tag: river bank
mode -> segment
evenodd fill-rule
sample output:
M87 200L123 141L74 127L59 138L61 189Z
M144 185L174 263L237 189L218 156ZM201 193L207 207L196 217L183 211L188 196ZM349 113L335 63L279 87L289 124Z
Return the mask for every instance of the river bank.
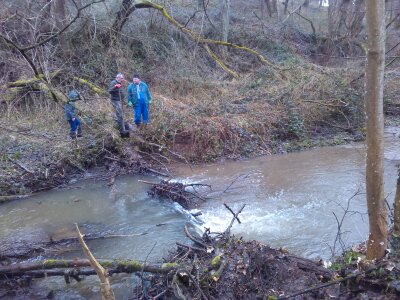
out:
M9 254L25 254L25 256L11 258L13 262L36 261L43 259L72 259L82 255L76 242L64 239L74 237L73 223L78 223L87 235L88 243L97 258L120 258L144 260L156 241L157 245L148 258L148 262L166 262L160 258L168 259L170 249L173 255L185 256L187 248L172 248L175 242L190 246L192 242L183 231L185 224L196 238L202 239L203 233L202 227L209 227L212 231L222 232L228 227L232 215L222 204L227 202L233 211L238 211L243 204L247 204L239 217L242 224L235 223L230 232L234 234L232 248L222 247L222 257L228 261L229 265L224 276L217 281L203 282L206 294L228 296L234 286L238 294L258 292L249 288L255 288L270 296L287 295L342 278L343 274L355 277L344 280L349 285L333 282L331 288L313 291L305 296L319 299L327 292L334 295L347 295L356 299L364 294L375 297L393 282L384 281L391 276L396 279L396 267L389 271L390 265L377 265L381 277L360 272L357 259L365 249L354 249L349 252L350 246L366 239L368 225L364 222L365 204L362 193L352 200L350 209L360 213L346 216L342 229L347 234L342 238L346 245L346 255L329 270L333 275L332 280L318 278L321 270L317 263L321 258L325 261L331 261L329 247L334 243L337 226L331 210L340 216L344 213L341 208L356 191L363 176L364 153L362 144L320 148L284 155L259 157L253 160L228 161L189 167L185 165L174 167L175 180L186 183L212 183L213 190L207 195L210 199L204 203L200 201L199 210L203 213L200 224L193 218L190 212L170 202L150 197L147 193L150 187L139 181L158 182L154 177L121 176L117 178L113 186L108 186L104 180L91 179L76 182L67 189L61 189L39 194L32 198L6 203L0 207L1 224L2 247L9 245ZM35 280L23 289L26 293L35 293L44 299L51 290L55 297L83 297L89 299L98 293L96 278L90 275L81 283L66 285L62 278L49 278L42 281ZM386 128L385 141L386 182L391 184L385 187L386 192L392 194L396 170L395 165L398 158L398 129ZM207 278L217 269L208 267L220 250L204 256L194 251L192 259L197 256L198 271ZM127 282L136 282L136 277L112 275L113 286L118 293L122 293ZM152 294L157 295L168 288L170 298L173 293L165 283L168 277L159 277ZM266 270L254 270L256 260L250 260L246 266L247 257L266 257ZM190 279L187 283L183 275L183 286L188 294L195 297L199 292ZM252 282L248 274L254 275L258 280L244 291L241 283ZM17 252L17 248L26 249L28 244L37 250L30 253ZM387 296L394 296L394 288L390 287ZM313 269L304 271L304 262ZM286 278L302 278L291 283ZM337 256L343 248L337 243ZM194 278L199 275L185 269ZM346 290L347 286L352 286L352 293ZM300 263L294 257L304 257ZM62 239L67 244L57 244ZM195 262L186 261L190 267ZM121 299L129 298L120 294ZM233 256L228 255L231 248ZM108 236L115 237L99 239Z
M60 153L49 153L48 143L52 142L51 137L44 144L35 144L15 137L27 132L16 132L7 136L2 136L0 168L2 172L0 179L1 192L0 197L0 203L6 201L27 197L39 192L57 188L67 187L68 183L83 179L88 176L100 178L109 181L118 176L128 174L132 175L145 173L159 175L169 175L170 163L174 161L185 162L183 158L184 152L157 151L158 145L149 145L143 142L143 135L133 131L129 140L122 140L115 136L103 140L103 144L95 143L89 138L83 138L76 142L65 139L61 141L63 149L59 149ZM342 144L362 140L362 133L353 134L346 132L331 131L323 133L317 133L307 138L272 142L268 149L249 146L247 155L234 154L216 159L239 160L262 155L283 154L318 147ZM191 162L196 166L200 162Z

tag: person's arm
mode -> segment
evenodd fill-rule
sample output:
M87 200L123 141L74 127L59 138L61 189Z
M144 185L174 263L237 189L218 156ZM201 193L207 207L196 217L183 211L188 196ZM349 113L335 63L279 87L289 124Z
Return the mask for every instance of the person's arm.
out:
M127 91L128 105L131 106L133 105L133 99L134 101L133 97L132 88L132 84L129 84Z
M152 100L152 96L149 89L147 83L146 86L146 92L148 100L148 103L151 104Z
M115 86L117 84L116 80L114 80L109 84L108 91L110 93L111 93L119 89Z
M68 105L67 110L67 114L69 119L74 120L76 117L76 113L75 115L74 107L70 104L66 104Z

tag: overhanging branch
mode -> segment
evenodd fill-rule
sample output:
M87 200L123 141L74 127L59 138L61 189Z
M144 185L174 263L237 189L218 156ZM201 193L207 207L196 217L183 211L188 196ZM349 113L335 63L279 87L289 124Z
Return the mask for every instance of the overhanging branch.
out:
M175 20L162 5L156 4L150 1L142 0L143 1L138 1L133 5L137 8L152 8L160 11L167 20L185 34L189 35L192 39L198 43L203 44L203 46L211 57L227 72L234 76L234 77L238 77L238 74L232 70L230 70L228 66L225 65L209 47L211 44L224 46L244 51L256 56L261 62L277 70L283 70L269 61L261 54L255 50L248 47L242 46L228 42L217 40L209 39L205 38L199 34L189 29L184 25Z

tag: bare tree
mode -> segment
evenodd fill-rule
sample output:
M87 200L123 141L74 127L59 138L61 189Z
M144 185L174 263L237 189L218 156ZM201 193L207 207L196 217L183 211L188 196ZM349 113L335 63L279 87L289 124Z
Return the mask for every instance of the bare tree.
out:
M269 0L262 0L260 1L261 7L261 13L263 20L265 17L265 10L267 10L267 12L270 18L271 16L272 18L272 11L271 4Z
M289 0L285 0L284 5L284 14L287 14L288 8Z
M54 4L54 12L55 26L57 30L61 30L65 25L66 21L66 13L65 0L56 0ZM65 53L68 49L68 40L64 38L59 39L59 40L62 52Z
M370 233L367 248L367 259L377 259L384 256L387 245L387 213L384 196L383 159L384 150L383 145L384 120L383 115L383 96L384 80L385 58L385 2L380 0L370 0L366 2L366 9L368 44L366 74L366 89L365 98L366 120L366 140L367 148L366 171L366 186Z
M230 26L230 0L221 0L221 4L222 22L222 39L224 42L228 41L228 38Z

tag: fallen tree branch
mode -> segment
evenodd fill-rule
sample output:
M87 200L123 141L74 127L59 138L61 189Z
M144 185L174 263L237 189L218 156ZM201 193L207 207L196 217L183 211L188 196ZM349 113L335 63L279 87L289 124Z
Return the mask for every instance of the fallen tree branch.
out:
M83 235L81 233L77 224L75 224L78 235L79 243L81 244L83 251L85 255L89 260L90 264L96 272L100 280L100 288L103 300L115 300L115 296L110 284L108 271L104 268L99 263L91 252L87 245L83 239Z
M29 271L40 270L47 270L65 268L73 268L90 267L91 265L89 259L60 260L51 259L37 262L27 262L8 265L4 266L0 266L0 276L6 275L9 276L20 276ZM175 268L177 266L163 265L147 265L143 266L143 263L135 260L109 260L99 259L98 261L101 266L117 270L122 273L131 273L145 271L143 272L156 273L167 273Z
M32 174L33 174L35 173L22 164L13 159L8 156L7 155L7 159L11 162L19 167L26 172Z
M207 250L193 246L186 245L179 242L176 242L176 243L178 246L186 248L191 250L203 252L207 252L205 251Z
M256 56L261 62L271 67L276 70L284 70L282 69L266 59L264 56L255 50L248 47L242 46L228 42L216 40L205 38L199 34L189 29L183 24L180 23L171 16L165 8L161 5L153 3L150 1L143 0L141 1L137 1L135 5L137 9L138 8L152 8L160 11L167 20L169 22L176 27L181 31L186 34L190 36L195 42L202 44L208 53L225 71L236 77L240 76L237 73L230 69L209 49L209 45L219 45L228 47L244 51Z
M184 230L184 231L187 237L197 244L198 244L206 248L208 248L207 244L196 238L192 235L191 234L188 229L187 225L185 223Z

